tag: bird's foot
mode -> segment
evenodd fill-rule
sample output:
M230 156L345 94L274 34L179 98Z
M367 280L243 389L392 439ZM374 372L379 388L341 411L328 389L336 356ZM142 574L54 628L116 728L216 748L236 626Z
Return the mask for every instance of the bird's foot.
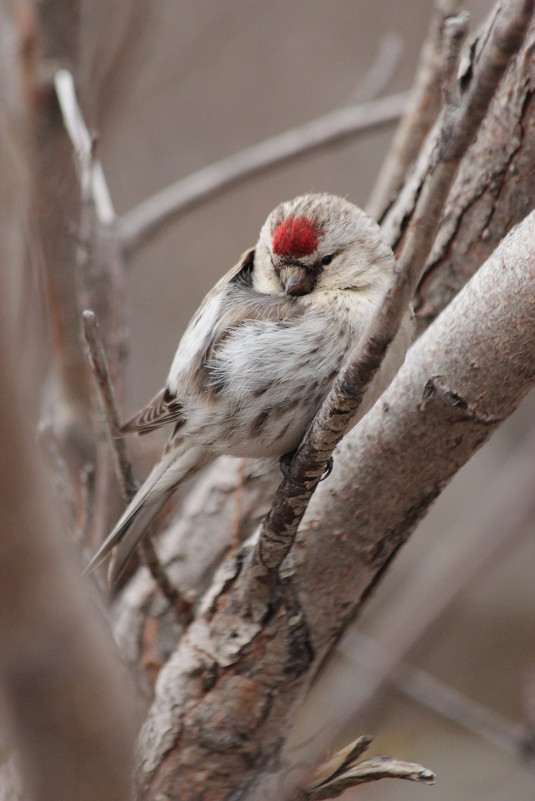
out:
M285 479L294 485L302 489L306 489L305 485L297 481L290 476L289 471L291 465L296 452L295 450L282 456L279 463L281 471ZM325 468L320 481L323 481L329 477L333 468L333 457L331 456L326 463Z

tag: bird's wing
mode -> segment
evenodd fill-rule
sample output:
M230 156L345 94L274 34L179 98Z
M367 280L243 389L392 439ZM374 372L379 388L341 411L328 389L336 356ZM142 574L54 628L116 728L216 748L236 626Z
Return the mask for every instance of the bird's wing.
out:
M161 427L170 423L180 423L185 421L183 405L177 397L170 392L168 388L163 388L152 400L148 405L139 411L128 421L121 428L122 433L130 433L147 434Z
M210 307L217 307L217 300L221 295L225 287L235 281L239 281L245 285L249 283L250 274L252 270L254 257L254 249L248 249L240 259L217 283L204 299L189 325L187 330L179 345L174 362L177 366L177 372L184 363L191 361L191 346L190 339L194 338L196 351L202 329L209 324L211 329L215 328L215 321L210 325ZM140 410L129 420L121 428L122 433L129 433L146 434L171 423L180 424L186 421L184 405L179 396L179 392L167 385L150 401L148 405ZM192 373L190 364L187 371ZM206 334L213 335L212 330Z

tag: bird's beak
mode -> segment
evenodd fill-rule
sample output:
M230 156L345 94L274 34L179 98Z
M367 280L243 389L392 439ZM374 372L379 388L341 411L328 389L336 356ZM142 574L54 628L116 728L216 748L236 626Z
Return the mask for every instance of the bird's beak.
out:
M299 265L286 265L281 272L281 277L286 296L299 296L307 294L313 290L317 281L317 277L313 272Z

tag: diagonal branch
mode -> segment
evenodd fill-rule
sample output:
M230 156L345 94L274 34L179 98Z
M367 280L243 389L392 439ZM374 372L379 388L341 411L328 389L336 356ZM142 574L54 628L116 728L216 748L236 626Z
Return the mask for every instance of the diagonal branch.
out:
M127 452L124 437L122 437L117 406L109 374L107 360L98 331L98 325L95 313L90 310L85 310L82 315L83 332L87 349L87 357L101 409L112 456L114 472L122 494L124 502L128 502L136 493L137 487L133 474L131 462Z
M279 487L271 510L265 521L252 560L253 576L259 579L276 571L290 549L311 496L320 480L327 461L347 430L361 402L366 389L379 367L388 347L397 333L401 319L414 292L432 245L447 197L461 159L476 133L499 81L511 57L520 47L533 10L533 0L523 0L504 7L482 54L470 84L461 98L450 82L446 88L447 104L443 110L435 148L434 165L422 188L401 255L396 265L393 281L362 342L339 373L330 392L298 450L289 471L291 480L285 479ZM465 15L447 20L446 29L450 31L445 38L451 49L445 60L450 64L454 55L458 58L461 45L467 30L467 19Z
M215 197L231 187L236 186L276 166L280 166L328 146L334 146L352 138L358 134L379 129L397 120L403 111L407 100L407 93L403 92L353 107L341 108L310 122L254 145L200 170L168 187L140 204L122 217L118 222L118 235L126 251L131 252L149 241L167 225L208 199Z
M530 753L530 733L528 725L508 719L498 712L467 696L423 670L403 661L393 667L391 656L384 647L370 637L359 632L352 631L342 646L342 653L350 659L352 673L356 668L362 678L362 668L370 676L379 676L388 676L387 681L397 690L415 702L481 738L523 759ZM368 693L368 701L373 696ZM363 692L362 697L367 695Z
M93 311L85 310L82 316L83 328L87 349L88 359L104 419L105 427L111 451L115 475L126 504L135 495L137 488L124 439L121 435L119 419L116 403L109 375L106 357L99 337L97 320ZM177 612L181 620L188 620L191 613L191 606L181 595L171 582L156 553L150 536L146 536L142 544L141 551L142 559L160 590Z
M192 799L204 798L209 791L231 794L240 790L244 801L281 797L285 785L298 783L301 769L314 765L330 741L331 731L320 730L306 751L280 753L302 698L321 666L422 516L453 475L515 409L535 381L534 293L535 211L513 230L460 294L410 350L405 363L384 396L384 403L376 404L340 446L333 483L325 482L314 497L286 574L262 619L250 619L236 601L236 575L242 566L240 555L225 563L198 610L194 623L159 673L154 702L141 733L137 779L141 795L154 796L172 786L178 799L187 785Z
M392 682L404 692L460 725L517 755L529 750L529 734L526 727L506 720L491 711L477 706L446 688L441 688L437 681L409 667L405 661L417 643L424 641L427 634L456 599L509 550L520 537L529 531L534 515L533 477L535 470L535 430L521 444L515 448L492 483L488 485L487 502L465 519L464 534L456 544L447 530L429 554L421 561L404 588L397 591L396 602L385 610L375 628L375 642L353 630L343 640L337 649L343 658L331 666L322 679L322 693L329 698L328 709L322 708L323 727L336 731L339 720L360 715L386 681ZM352 664L349 672L345 663L347 658Z

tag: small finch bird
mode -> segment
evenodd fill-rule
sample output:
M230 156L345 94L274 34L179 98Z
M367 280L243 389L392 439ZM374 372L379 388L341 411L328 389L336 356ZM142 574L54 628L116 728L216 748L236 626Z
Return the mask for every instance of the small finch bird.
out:
M294 452L329 390L347 354L362 335L391 281L394 259L391 249L382 240L379 227L361 210L345 199L327 194L309 194L278 205L263 224L256 247L245 252L239 262L211 290L192 319L179 344L164 389L123 427L123 431L144 434L171 423L173 431L160 459L93 558L88 569L95 567L117 546L109 579L118 579L149 524L180 483L220 455L275 459ZM389 383L402 362L413 335L412 311L408 309L399 331L368 390L354 423L368 410Z

